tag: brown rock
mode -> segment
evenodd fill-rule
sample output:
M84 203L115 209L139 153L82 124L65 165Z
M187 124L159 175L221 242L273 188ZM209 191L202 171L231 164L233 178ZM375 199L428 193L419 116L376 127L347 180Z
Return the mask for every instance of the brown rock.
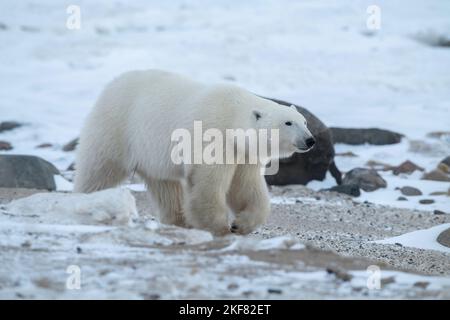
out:
M384 171L393 170L395 167L391 165L378 161L372 160L368 160L365 165L375 170L380 170Z
M447 192L443 191L436 191L429 194L431 196L436 196L447 195Z
M72 151L74 151L78 143L79 139L77 138L76 138L72 140L65 145L63 147L63 151L67 152Z
M436 169L434 170L424 174L422 177L423 180L427 180L440 181L450 182L450 177L444 172L438 169Z
M0 141L0 149L1 151L5 151L12 150L13 149L12 145L8 142L4 141Z
M35 147L38 148L49 148L53 146L51 143L43 143L37 146Z
M347 152L340 153L336 153L335 156L351 157L357 157L359 156L354 153L350 151Z
M406 160L406 161L397 166L398 167L393 168L393 171L394 175L398 175L401 173L405 173L409 174L417 170L422 171L425 169L408 160Z
M438 236L437 241L439 243L442 245L450 248L450 228L445 230Z
M450 167L446 164L442 162L438 164L437 168L441 171L448 174L450 173Z

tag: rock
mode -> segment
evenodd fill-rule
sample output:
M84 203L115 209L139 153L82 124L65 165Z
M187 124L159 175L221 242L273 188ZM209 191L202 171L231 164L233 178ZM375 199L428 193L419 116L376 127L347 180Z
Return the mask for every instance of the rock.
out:
M423 204L431 204L435 202L433 199L422 199L418 201L420 202L418 203Z
M416 287L420 288L425 289L429 286L429 282L423 281L420 281L416 282L412 285L415 287Z
M76 138L72 140L63 146L63 151L67 152L74 151L78 143L79 139L77 138Z
M450 174L450 167L446 164L441 162L441 163L438 164L437 169L438 169L443 172L447 174Z
M365 165L371 168L376 170L380 170L384 171L393 170L395 167L391 165L387 164L383 162L372 160L368 160Z
M359 156L354 153L350 151L347 152L340 153L336 153L335 156L351 157L357 157Z
M59 170L50 163L36 156L20 155L0 155L0 187L7 188L29 188L38 189L55 190L56 187L54 179L54 175L59 174Z
M12 150L13 148L11 144L9 142L5 141L0 141L0 151L5 151Z
M409 143L409 149L408 151L425 155L430 156L446 156L448 153L448 148L445 143L441 142L441 141L434 143L430 143L425 141L419 140L410 140Z
M427 134L427 137L433 138L440 139L448 137L450 137L450 131L435 131Z
M22 124L14 121L5 121L0 123L0 133L6 131L12 130L14 129L22 126Z
M67 167L66 171L75 171L75 163L73 162Z
M397 198L397 201L407 201L408 199L402 196L401 196Z
M418 196L422 195L422 192L418 189L413 187L407 186L403 186L405 187L400 188L401 193L406 196Z
M344 128L330 127L334 143L341 143L353 145L359 145L367 143L374 145L384 145L395 144L400 142L403 135L392 131L375 128L362 129L360 128Z
M434 191L436 192L432 192L428 195L433 196L438 196L447 195L447 192L443 191Z
M405 173L409 174L412 173L417 170L420 171L424 171L424 168L423 168L408 160L407 160L396 167L393 168L393 171L394 175L398 175L401 173Z
M316 140L316 144L312 150L303 154L296 153L289 158L280 160L279 172L274 175L269 175L265 177L268 184L273 185L302 184L306 184L312 180L324 180L328 170L335 179L338 185L341 183L341 174L335 165L334 158L335 153L330 130L315 116L310 112L302 107L296 106L297 110L308 120L308 127ZM274 99L268 99L285 106L291 106L292 103Z
M343 281L345 282L350 281L353 277L353 276L344 270L339 269L334 267L329 267L327 268L326 269L327 273L332 274L338 279Z
M49 148L53 146L51 143L44 143L37 145L36 148Z
M450 167L450 156L447 156L447 157L443 159L440 163L442 163L446 165L448 166L446 167Z
M346 194L351 196L356 197L360 196L360 190L357 184L350 184L346 185L342 184L342 185L335 186L331 188L327 189L319 190L322 191L331 191Z
M439 243L442 245L450 248L450 228L445 230L438 236L437 241Z
M373 169L356 168L346 173L343 179L342 184L346 185L353 184L358 186L365 191L372 191L376 190L380 188L385 188L387 185L386 181Z
M439 181L450 182L450 177L444 172L438 169L436 169L434 170L424 174L422 177L422 180L428 180Z
M439 210L434 210L433 214L434 213L436 215L443 215L448 214L446 212Z

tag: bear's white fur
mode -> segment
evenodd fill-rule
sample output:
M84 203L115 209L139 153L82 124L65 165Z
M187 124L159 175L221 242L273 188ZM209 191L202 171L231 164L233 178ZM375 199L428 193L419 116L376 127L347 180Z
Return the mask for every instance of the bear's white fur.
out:
M170 140L174 129L185 128L192 131L194 120L203 121L203 130L216 127L220 130L240 128L244 129L255 128L279 129L281 157L287 157L296 152L304 152L308 149L305 140L313 137L307 128L305 118L293 108L289 108L259 97L238 87L224 84L209 86L190 80L179 75L157 70L127 72L114 80L104 90L86 121L81 133L76 159L75 192L91 192L116 186L134 172L144 179L152 196L159 206L161 222L204 229L219 235L229 233L228 210L232 209L235 219L230 230L238 233L247 234L263 223L270 211L269 197L264 178L260 173L261 164L175 164L170 157L174 143Z

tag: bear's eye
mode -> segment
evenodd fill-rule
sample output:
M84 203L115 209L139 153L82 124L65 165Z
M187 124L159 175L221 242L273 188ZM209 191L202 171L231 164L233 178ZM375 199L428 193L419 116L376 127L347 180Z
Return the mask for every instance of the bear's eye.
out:
M292 122L288 121L284 123L286 124L284 125L291 126L292 124Z

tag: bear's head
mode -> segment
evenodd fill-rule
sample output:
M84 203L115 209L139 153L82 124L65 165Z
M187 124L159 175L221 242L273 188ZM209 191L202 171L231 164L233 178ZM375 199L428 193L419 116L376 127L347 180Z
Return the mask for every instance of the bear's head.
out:
M304 116L298 112L295 106L288 107L277 104L277 103L270 102L260 108L256 107L253 111L253 118L255 129L278 129L279 138L278 142L279 148L279 158L285 158L290 157L294 152L303 153L308 151L315 145L315 140L307 126L307 122ZM271 145L273 143L272 139L270 143Z

